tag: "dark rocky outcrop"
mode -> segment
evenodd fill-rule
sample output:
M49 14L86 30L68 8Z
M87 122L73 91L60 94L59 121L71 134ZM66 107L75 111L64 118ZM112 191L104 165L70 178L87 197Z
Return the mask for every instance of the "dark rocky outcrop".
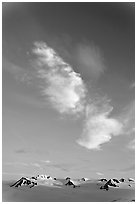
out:
M70 179L70 177L66 177L66 180Z
M30 179L28 179L24 177L23 177L16 182L9 187L18 187L24 185L26 185L30 187L31 188L35 186L36 185L38 184Z
M130 178L128 178L129 183L130 182L134 182L134 179Z
M113 181L117 183L120 183L119 180L114 178Z
M101 178L103 179L99 179L99 181L104 182L104 181L107 182L107 179L105 178Z
M119 179L120 182L124 182L127 181L123 178Z
M106 183L105 185L100 187L100 189L105 189L107 192L109 189L109 187Z

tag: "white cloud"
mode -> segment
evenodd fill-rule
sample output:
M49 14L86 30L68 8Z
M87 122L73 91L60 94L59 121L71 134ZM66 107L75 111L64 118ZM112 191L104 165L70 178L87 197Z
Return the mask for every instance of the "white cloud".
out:
M81 112L84 108L84 100L86 92L86 89L80 74L76 73L70 65L65 62L64 61L56 52L45 43L41 42L37 42L33 45L35 45L34 49L32 50L33 52L37 57L36 63L37 65L37 76L41 79L43 83L42 88L42 93L44 96L48 96L48 97L54 108L55 108L61 113L76 113Z
M41 160L41 162L46 163L51 163L51 161L49 160Z
M107 103L103 104L100 108L96 103L87 106L86 114L86 118L84 128L82 137L77 140L78 144L85 147L89 149L93 149L100 150L102 144L110 141L112 137L118 135L122 133L123 125L117 119L109 117L110 114L112 110L112 106L111 108Z
M41 168L41 165L37 163L31 163L29 164L35 167Z
M97 172L95 173L100 176L105 175L103 173Z
M128 148L131 150L135 150L135 139L134 139L130 141L128 145Z
M99 150L102 144L110 141L112 137L118 135L122 134L123 126L121 122L117 119L109 116L113 108L109 104L110 101L99 97L97 100L93 97L89 96L85 85L80 75L74 71L72 67L61 58L54 49L50 48L46 43L42 42L36 42L32 51L36 58L35 64L36 66L37 76L42 82L41 88L42 90L41 92L46 99L46 95L55 109L61 113L71 113L75 114L80 113L85 113L85 120L83 132L82 136L77 141L78 144L86 148L91 149L97 149ZM103 62L100 53L97 49L92 49L87 46L79 46L78 53L79 58L80 56L81 63L84 67L84 69L87 68L91 69L93 76L99 77L104 70ZM86 100L87 96L91 102L90 104Z

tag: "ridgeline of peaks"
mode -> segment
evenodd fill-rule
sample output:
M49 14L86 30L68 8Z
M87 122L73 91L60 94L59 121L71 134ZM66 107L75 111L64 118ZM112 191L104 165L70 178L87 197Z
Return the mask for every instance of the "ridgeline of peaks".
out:
M70 177L66 177L64 180L64 183L63 181L56 178L54 177L53 179L51 176L47 175L36 175L38 176L33 176L29 178L27 177L23 177L18 180L13 184L10 186L13 187L27 186L31 188L38 185L53 186L64 186L62 185L69 186L73 186L73 188L78 187L80 187L80 184L89 183L93 182L93 180L87 178L75 179L72 180ZM109 189L109 187L120 187L122 183L125 183L129 188L135 182L134 179L130 178L127 179L127 180L123 178L119 179L119 180L115 178L107 180L106 178L100 178L102 179L98 179L97 181L100 186L101 183L100 189L104 189L108 191Z
M111 187L120 187L122 183L124 183L128 185L128 187L132 187L131 183L132 183L136 182L133 180L135 179L129 178L127 180L123 178L119 179L119 180L115 178L111 179L110 178L107 182L107 179L103 178L105 179L101 179L98 181L104 182L105 181L104 185L103 185L99 188L102 189L108 190L110 186Z

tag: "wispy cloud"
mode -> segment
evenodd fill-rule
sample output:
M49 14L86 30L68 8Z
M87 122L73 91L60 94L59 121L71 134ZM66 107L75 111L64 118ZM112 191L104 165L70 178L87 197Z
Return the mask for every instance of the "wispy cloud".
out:
M112 117L110 117L111 112L113 108L109 105L108 101L104 101L103 103L102 99L100 99L96 102L94 102L89 105L87 105L86 110L86 116L83 133L82 137L77 140L78 144L89 149L93 149L100 150L101 148L101 144L108 142L111 140L112 136L116 136L122 134L123 126L121 122L116 119Z
M104 175L104 174L100 172L96 172L96 174L100 176Z
M32 76L32 72L30 72L27 68L27 70L20 66L16 65L4 58L3 57L2 67L3 71L4 71L8 72L13 75L15 79L20 81L22 82L26 82L27 84L31 84Z
M89 74L92 79L96 79L100 77L101 74L105 72L106 66L104 64L104 59L101 52L99 48L93 45L88 45L90 44L83 43L78 45L76 51L76 57L75 55L78 65L84 69Z
M62 170L63 171L69 171L72 166L74 166L74 164L62 163L55 163L48 160L41 160L41 166L44 168L49 168L53 169L53 168Z
M73 68L60 57L55 50L49 47L46 43L42 42L35 42L34 45L35 46L33 50L32 51L35 55L37 58L35 62L37 67L37 77L38 77L42 80L43 84L41 87L42 89L42 93L44 96L48 96L48 97L54 108L58 110L61 113L76 113L81 112L84 108L84 100L86 92L86 89L80 74L74 72Z
M125 106L124 112L123 112L121 117L124 122L124 130L125 134L132 136L134 136L135 128L135 101L131 101L131 102L126 108Z
M3 65L2 63L3 67L3 70L7 71L15 75L16 74L20 74L20 73L24 74L23 69L21 67L17 66L9 61L7 59L3 58Z
M130 138L130 142L127 145L127 146L130 150L134 150L135 148L135 101L131 101L131 102L124 110L124 112L121 117L123 121L124 125L124 134L128 136Z

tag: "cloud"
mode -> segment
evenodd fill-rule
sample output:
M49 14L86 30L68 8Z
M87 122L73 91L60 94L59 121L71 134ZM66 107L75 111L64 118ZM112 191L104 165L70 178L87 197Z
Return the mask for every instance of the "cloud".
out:
M14 152L21 154L26 153L28 152L24 149L19 149Z
M110 101L102 97L95 98L95 97L89 94L87 89L82 79L80 74L75 72L72 67L61 58L56 51L43 42L35 42L32 51L35 57L34 64L35 69L37 74L37 78L39 78L41 82L41 92L43 96L48 98L52 105L58 112L63 113L73 114L84 113L85 117L83 132L82 136L77 140L77 143L82 146L89 149L100 149L102 144L110 141L113 136L120 135L122 132L123 126L121 122L117 119L110 116L113 108L109 104ZM85 45L78 45L77 54L77 58L81 66L85 69L90 70L93 78L97 78L104 72L105 68L99 49Z
M48 160L44 161L46 160L41 160L43 169L44 167L47 168L52 168L53 170L53 168L62 170L63 171L67 171L68 172L72 164L64 163L54 163ZM74 167L74 164L73 165Z
M132 82L129 87L130 89L134 89L135 87L135 82Z
M41 165L37 163L30 163L30 165L36 167L41 168Z
M41 162L46 163L51 163L51 161L49 160L41 160Z
M97 172L95 173L100 176L105 175L103 173Z
M130 141L128 145L128 148L131 150L135 150L135 139L134 139Z
M93 149L100 150L101 148L101 144L108 142L111 140L112 136L116 136L122 134L123 127L122 123L117 120L117 119L110 117L110 114L113 108L109 105L107 101L106 102L104 101L103 103L102 99L99 100L89 105L87 105L86 112L86 116L83 133L81 137L77 141L78 144L89 149Z
M17 66L9 61L7 59L3 58L2 66L3 70L10 72L10 73L16 75L14 74L18 74L23 73L24 75L23 69L21 67Z
M80 44L77 46L76 53L76 59L79 67L80 67L86 71L92 79L96 79L99 78L102 73L104 73L104 72L106 68L104 64L104 57L103 59L102 54L99 48L94 46L95 45L88 46L90 45L84 44Z
M129 137L131 138L129 144L128 142L127 147L131 150L135 150L135 101L131 101L129 105L126 108L125 106L124 113L122 113L121 120L123 120L124 126L123 131L124 129L124 134Z
M124 112L121 117L124 122L124 130L125 134L132 136L134 136L135 130L135 101L131 101L131 102L126 108L125 106Z
M20 66L16 65L10 61L6 60L8 59L3 58L2 67L3 71L6 72L4 71L8 72L13 75L15 79L20 81L23 82L28 83L26 84L31 84L32 77L32 73L27 69L27 70Z
M35 42L34 44L34 48L32 51L35 55L37 58L35 62L36 67L37 71L37 77L41 79L42 81L42 85L41 87L43 96L47 96L49 100L52 104L55 109L61 113L76 113L81 112L84 108L84 100L86 93L86 89L80 74L74 72L73 68L68 64L57 54L55 50L49 47L46 43L42 42Z

